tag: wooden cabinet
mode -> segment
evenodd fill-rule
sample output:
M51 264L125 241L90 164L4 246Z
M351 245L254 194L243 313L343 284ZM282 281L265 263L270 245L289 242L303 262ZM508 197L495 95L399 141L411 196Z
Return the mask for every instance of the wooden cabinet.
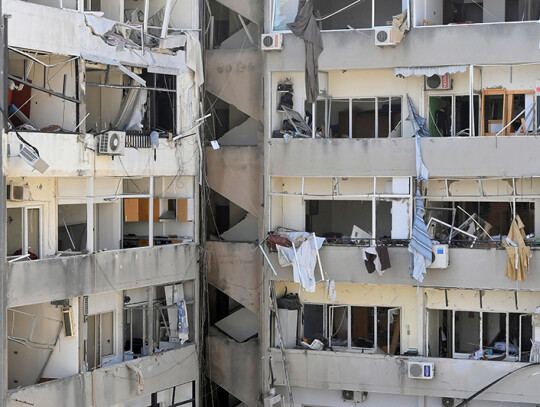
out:
M148 222L149 218L149 199L145 198L125 198L124 201L124 222ZM153 209L153 221L158 223L159 219L159 200L154 198Z
M181 198L176 200L176 222L192 222L194 217L194 200L191 198Z

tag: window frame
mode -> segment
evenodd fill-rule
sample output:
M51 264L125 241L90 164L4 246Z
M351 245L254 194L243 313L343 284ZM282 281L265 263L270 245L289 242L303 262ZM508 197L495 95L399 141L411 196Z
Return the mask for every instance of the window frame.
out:
M448 309L435 308L425 308L426 322L426 328L424 340L424 344L427 356L428 345L433 328L429 326L429 318L427 318L429 311L451 311L452 315L452 322L451 333L447 334L452 337L447 339L448 345L452 352L452 357L446 357L449 359L455 359L470 360L471 353L456 352L456 312L474 312L479 314L479 351L484 349L483 327L484 314L504 314L506 327L505 331L505 349L509 350L510 341L509 322L510 314L515 314L519 315L518 355L511 356L506 350L506 357L499 361L511 362L522 362L521 357L522 352L521 348L522 338L522 317L534 315L534 313L512 312L506 311L476 310ZM498 361L497 359L487 359L493 361ZM438 356L440 359L445 357Z
M451 97L451 124L450 137L458 137L456 130L456 98L461 97L470 97L470 94L454 93L441 93L429 92L427 95L428 98L427 103L427 123L429 128L431 124L435 122L435 119L430 108L430 99L434 98ZM481 134L482 129L480 121L483 119L475 118L474 132L471 132L470 123L470 115L469 117L469 132L468 136L471 137L475 135ZM477 92L473 93L473 102L478 99L478 113L481 118L483 118L482 112L483 103L482 94ZM431 137L449 137L447 136L431 135Z
M367 139L384 139L391 138L390 136L395 129L399 127L399 133L401 138L403 133L403 95L375 96L345 97L333 97L325 94L323 98L321 95L311 104L312 120L312 133L311 138L316 138L317 119L318 115L317 106L317 102L325 102L324 120L325 127L324 138L330 139L330 124L328 119L331 114L331 106L333 101L339 101L341 102L348 101L348 139L353 139L353 101L373 100L375 108L374 126L375 132L375 136L366 138ZM389 109L388 132L386 136L380 136L379 125L379 111L378 107L381 99L388 99ZM392 100L399 99L401 107L399 123L392 130ZM307 99L304 99L304 110L307 103Z
M303 303L302 306L309 305L321 305L323 308L323 335L328 341L328 346L340 351L361 351L361 353L366 353L373 354L377 353L378 345L378 308L385 308L387 317L387 328L386 349L385 355L391 355L388 353L391 343L390 326L391 324L389 316L397 311L401 321L402 319L402 307L390 306L357 305L349 304L337 304L315 303ZM373 328L374 336L373 347L361 347L352 345L352 307L373 309ZM345 308L347 313L347 346L336 345L332 345L333 309L336 308ZM401 338L403 324L400 322L399 333L400 342ZM305 321L302 321L302 331L303 333Z

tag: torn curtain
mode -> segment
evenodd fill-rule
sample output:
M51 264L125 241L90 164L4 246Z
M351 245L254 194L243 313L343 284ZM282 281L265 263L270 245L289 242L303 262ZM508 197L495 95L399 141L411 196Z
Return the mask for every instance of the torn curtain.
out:
M322 36L313 11L313 4L312 0L300 0L297 14L294 22L287 25L296 36L304 40L305 46L305 58L306 56L305 67L306 97L308 103L312 103L317 99L319 92L318 69L318 59L323 50Z
M505 247L507 252L506 277L511 280L524 281L525 279L525 271L529 272L530 247L526 246L524 238L525 238L525 228L523 223L517 214L514 220L513 219L506 241L502 243Z

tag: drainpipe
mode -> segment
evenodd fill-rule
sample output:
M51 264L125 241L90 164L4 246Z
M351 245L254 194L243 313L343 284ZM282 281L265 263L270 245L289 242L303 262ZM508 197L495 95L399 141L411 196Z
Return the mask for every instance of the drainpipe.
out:
M2 137L0 144L0 274L1 272L0 289L0 405L7 405L8 373L7 364L8 360L7 321L7 286L6 288L8 267L6 258L7 252L7 234L6 223L7 219L6 202L6 179L4 169L4 148L3 144L4 138L4 134L7 129L7 97L8 89L7 78L9 66L7 42L7 17L2 14L2 1L0 0L0 44L2 57L0 59L0 104L3 114L0 114L0 133Z

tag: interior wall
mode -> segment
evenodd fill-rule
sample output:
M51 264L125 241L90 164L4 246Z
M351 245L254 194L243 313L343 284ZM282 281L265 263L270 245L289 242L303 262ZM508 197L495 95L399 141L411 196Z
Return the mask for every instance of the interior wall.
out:
M37 384L41 370L44 369L41 378L62 378L78 373L78 336L67 338L62 327L58 341L52 353L32 347L28 347L10 340L8 342L8 366L9 388ZM17 310L30 314L62 321L62 308L48 303L43 303L14 308ZM8 312L8 324L10 331L13 327L13 335L19 337L26 338L30 332L32 321L31 317L19 314L15 314ZM53 321L38 319L34 331L34 341L54 341L59 324ZM75 327L75 332L78 332L78 312L73 312L73 319ZM70 304L76 308L77 301L71 299Z
M30 122L39 129L52 125L59 125L66 131L73 131L77 125L76 120L77 104L69 102L35 89L31 89ZM54 67L47 68L47 80L46 87L51 89L58 93L62 93L64 78L66 74L66 96L75 97L77 87L75 61L71 62ZM43 87L43 75L44 69L43 65L28 61L28 80L32 83ZM10 64L10 73L18 77L23 77L24 73L23 58L15 57L11 53ZM67 60L66 56L49 55L41 58L46 64L52 64Z
M121 248L122 220L122 206L120 201L115 202L96 204L96 211L97 227L96 236L97 242L96 246L97 250L103 250L105 249L112 250Z
M113 128L116 119L121 106L123 92L122 89L107 88L91 86L87 86L86 101L86 108L89 115L86 121L86 127L88 131L92 130L96 132L102 131L108 129ZM104 83L105 72L87 72L87 81L94 83ZM122 83L123 74L112 69L109 75L109 83L120 84Z
M189 0L181 0L173 3L171 13L169 26L175 28L197 28L194 24L194 13L195 11L193 2ZM166 6L166 0L150 0L149 9L149 16L150 18ZM133 9L138 8L144 12L144 0L124 0L124 9Z

